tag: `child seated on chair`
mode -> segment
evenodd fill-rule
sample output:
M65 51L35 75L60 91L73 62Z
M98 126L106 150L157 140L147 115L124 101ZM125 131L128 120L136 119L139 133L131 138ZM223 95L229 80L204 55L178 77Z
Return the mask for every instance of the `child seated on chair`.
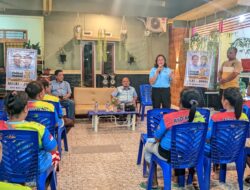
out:
M188 122L205 122L204 118L196 109L196 108L201 100L200 93L194 89L191 88L187 89L183 89L180 95L180 110L176 112L165 114L159 125L157 130L155 132L155 138L153 143L151 138L147 143L146 142L144 156L148 166L149 166L152 154L155 154L159 158L168 162L170 162L171 146L171 129L173 125L181 124ZM155 169L153 184L153 189L158 189L157 177L157 173ZM185 169L175 169L175 175L177 176L181 175L185 175ZM190 174L194 174L194 168L189 169ZM141 183L141 187L146 187L145 183Z
M43 101L43 100L45 93L42 83L39 81L32 81L26 86L25 91L28 95L29 97L28 106L28 110L33 111L43 111L54 112L55 114L55 120L58 127L60 127L64 124L62 119L59 119L57 112L53 104Z
M225 89L222 97L221 102L225 111L226 112L220 112L216 113L213 115L212 116L209 123L208 130L206 138L207 139L205 145L205 154L210 154L210 141L212 133L213 122L223 121L228 120L243 120L248 121L248 118L246 114L242 112L243 99L241 94L238 88L237 88L231 87L233 88L229 88ZM217 176L218 175L218 171L214 174Z
M52 157L55 157L53 161L53 162L57 162L59 161L58 156L59 155L57 151L57 143L53 136L50 134L46 127L38 123L25 121L25 119L28 113L28 108L27 104L28 100L28 95L24 92L14 92L16 91L9 93L5 98L4 102L6 111L7 111L9 118L10 119L6 122L5 129L29 130L30 130L39 132L38 133L39 141L39 167L38 169L40 173L41 173L47 170L52 164Z

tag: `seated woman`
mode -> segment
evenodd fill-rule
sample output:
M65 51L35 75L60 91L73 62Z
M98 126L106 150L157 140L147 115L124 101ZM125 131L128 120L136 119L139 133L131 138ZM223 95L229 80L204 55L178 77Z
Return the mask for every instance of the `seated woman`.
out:
M52 155L53 153L53 157L58 154L56 150L57 148L57 143L56 141L46 128L46 127L38 123L25 121L25 119L28 113L28 108L27 104L28 100L28 95L24 92L13 92L8 94L5 98L4 102L6 111L7 111L9 118L10 119L6 122L5 129L12 129L29 130L36 131L38 132L39 142L39 172L41 173L47 170L52 164ZM54 161L59 161L55 159Z
M223 94L221 102L225 111L226 112L220 112L216 113L213 115L212 116L209 123L208 130L206 138L207 139L206 142L209 142L212 134L213 121L214 122L229 120L244 120L248 121L248 118L246 114L242 112L243 99L241 94L238 88L231 87L233 88L229 88L225 89ZM205 145L205 152L208 153L210 152L210 145L211 144L207 143Z
M44 97L45 94L43 86L41 82L37 81L33 81L29 83L25 89L25 91L28 95L29 97L28 106L28 110L45 111L54 112L55 114L55 120L57 124L59 127L63 126L63 120L61 119L59 119L57 112L53 104L43 101L42 101Z
M148 166L150 162L152 153L156 155L159 158L163 160L170 161L171 143L171 129L173 125L181 124L187 122L205 122L204 118L196 109L197 105L198 106L201 99L200 94L197 90L191 88L189 89L183 89L180 95L180 110L177 112L170 113L163 116L163 118L160 123L157 130L155 132L155 138L153 143L151 138L145 145L145 151L144 156ZM181 175L185 175L185 169L175 169L175 175L177 176ZM157 178L157 174L155 171L153 183L153 188L157 189L158 187ZM144 187L147 185L143 182L140 187ZM190 172L194 173L194 169L190 169Z
M228 120L244 120L248 121L248 118L246 114L242 112L243 99L241 94L238 88L229 88L225 89L223 94L222 97L221 102L225 111L226 112L219 112L212 115L209 123L208 130L206 138L207 139L205 145L205 154L209 155L210 153L210 141L212 133L213 122L223 121ZM217 179L218 177L218 171L216 168L214 178ZM249 179L249 184L250 182L250 177Z

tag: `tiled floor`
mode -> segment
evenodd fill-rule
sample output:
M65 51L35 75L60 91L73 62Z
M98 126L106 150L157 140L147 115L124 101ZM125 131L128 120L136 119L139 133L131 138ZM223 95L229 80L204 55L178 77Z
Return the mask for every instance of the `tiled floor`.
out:
M58 189L61 190L140 190L139 183L146 180L142 176L142 167L136 165L137 156L140 133L145 130L145 123L138 123L138 126L134 132L125 127L116 127L112 124L108 122L101 123L99 130L96 134L91 127L91 122L88 120L82 120L77 122L76 126L70 130L68 135L69 147L69 152L64 152L60 166L60 171L58 174ZM227 189L238 189L236 181L237 179L233 165L228 173L227 177L228 185L219 185L218 181L212 181L212 190ZM160 180L160 184L162 184L162 180ZM249 189L246 186L245 189Z

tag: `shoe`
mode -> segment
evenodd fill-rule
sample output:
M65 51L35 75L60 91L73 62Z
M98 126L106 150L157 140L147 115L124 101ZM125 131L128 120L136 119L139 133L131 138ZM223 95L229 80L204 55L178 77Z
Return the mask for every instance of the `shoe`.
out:
M74 120L69 118L64 118L64 125L67 127L73 127L74 125Z
M147 189L147 182L142 182L141 184L140 182L140 187L144 189ZM152 189L157 190L161 190L160 186L159 188L158 185L155 186L152 186Z

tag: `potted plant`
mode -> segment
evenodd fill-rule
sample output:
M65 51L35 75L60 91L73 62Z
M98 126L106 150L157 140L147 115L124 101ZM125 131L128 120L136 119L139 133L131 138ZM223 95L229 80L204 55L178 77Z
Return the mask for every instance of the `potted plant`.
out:
M27 49L33 49L37 50L37 54L40 55L41 53L40 43L38 42L35 44L31 44L30 40L27 41L29 42L24 42L23 47Z

